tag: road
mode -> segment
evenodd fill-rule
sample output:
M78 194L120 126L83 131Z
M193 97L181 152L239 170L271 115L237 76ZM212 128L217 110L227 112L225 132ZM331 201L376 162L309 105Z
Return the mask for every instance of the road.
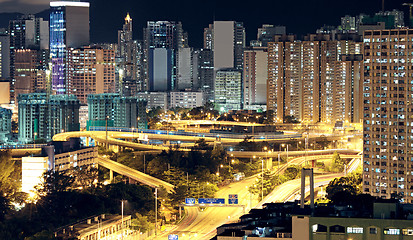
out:
M197 216L192 222L188 221L185 222L172 231L159 235L156 239L167 239L167 234L175 234L179 235L179 239L211 239L216 233L216 228L221 225L238 218L238 217L244 213L244 209L241 207L238 208L234 207L229 208L219 207L209 207L199 213L197 208L190 207L192 208L186 208L192 213L188 216L192 219L195 215L194 211L198 212ZM245 205L249 210L250 195L246 186L249 186L254 183L256 178L249 178L242 181L234 183L220 189L215 196L218 198L228 198L228 194L238 194L239 201L239 205ZM257 203L256 199L254 203Z
M256 151L229 151L228 153L233 155L234 157L239 158L253 158L254 156L260 158L258 157L267 158L277 158L279 153L281 157L282 156L286 156L288 155L289 157L296 156L302 156L306 155L310 157L311 156L317 155L334 154L332 153L337 152L340 154L356 154L360 152L359 150L343 149L330 149L326 150L318 150L296 151L289 151L288 153L285 151L280 151L282 152L276 151L272 152Z
M139 143L135 143L130 141L120 140L121 139L136 139L140 133L123 132L109 131L107 140L106 140L106 131L82 131L78 132L70 132L60 133L52 137L54 141L65 141L72 137L90 137L101 143L108 143L111 145L120 146L140 150L161 151L170 149L170 147L166 145L152 145ZM328 153L332 154L336 151L341 154L355 154L359 151L344 149L334 149L330 150L301 151L277 152L268 152L258 151L254 152L248 151L229 151L229 153L238 158L268 157L275 158L280 154L280 156L295 156L307 154L308 156ZM155 139L165 140L165 141L181 139L181 141L196 141L203 137L178 136L174 135L150 134L144 134L149 135ZM225 141L237 143L244 140L242 139L225 139ZM208 141L215 141L215 138L204 138ZM190 149L181 147L180 150L185 151L189 151ZM280 139L280 141L284 141L287 139ZM220 142L224 142L223 138Z
M98 165L102 166L120 174L147 185L154 188L158 188L162 186L170 193L173 189L173 185L159 179L153 177L131 168L101 156L99 156L98 159Z
M243 208L232 208L208 207L202 212L197 212L197 208L187 208L189 212L189 219L193 219L193 223L189 220L180 225L175 229L159 235L156 239L167 239L168 234L177 234L180 239L193 239L208 240L216 235L216 228L226 223L237 220L239 216L243 214ZM228 198L228 194L238 194L240 203L238 204L246 206L246 211L249 211L251 205L257 208L262 207L264 203L275 202L284 202L290 199L294 198L295 194L300 191L301 179L296 179L285 183L277 187L262 201L258 204L257 196L251 196L247 189L247 187L251 185L256 181L256 177L252 177L239 182L234 183L221 189L216 195L217 198ZM344 173L335 173L326 175L316 176L314 180L315 184L315 187L328 184L332 179L344 176ZM348 172L354 171L361 162L361 159L357 158L350 162L348 169ZM297 159L292 161L293 164L298 164L303 162L302 158ZM283 167L279 170L282 171Z

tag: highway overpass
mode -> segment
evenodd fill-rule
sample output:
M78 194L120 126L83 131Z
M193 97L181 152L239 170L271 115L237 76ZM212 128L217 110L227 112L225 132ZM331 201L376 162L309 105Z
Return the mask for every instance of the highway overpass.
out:
M119 163L102 156L98 156L98 165L120 174L134 180L154 188L158 188L163 187L169 192L173 191L174 186L171 184L136 170Z

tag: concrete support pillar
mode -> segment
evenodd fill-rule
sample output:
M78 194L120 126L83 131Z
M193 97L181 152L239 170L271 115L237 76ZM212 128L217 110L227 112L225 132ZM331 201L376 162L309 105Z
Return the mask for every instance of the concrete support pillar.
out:
M313 169L307 169L303 168L302 170L301 179L301 200L300 207L303 208L304 208L305 198L305 180L306 176L309 176L310 180L310 197L311 205L310 205L313 210L314 206L314 180Z
M310 205L311 209L314 209L314 200L315 202L314 197L315 199L314 192L314 180L313 169L310 169L311 173L310 171Z
M300 207L303 208L304 208L305 198L305 177L306 177L305 173L305 169L303 167L301 175L301 194Z
M110 170L110 179L109 180L111 184L113 181L113 172L114 171Z

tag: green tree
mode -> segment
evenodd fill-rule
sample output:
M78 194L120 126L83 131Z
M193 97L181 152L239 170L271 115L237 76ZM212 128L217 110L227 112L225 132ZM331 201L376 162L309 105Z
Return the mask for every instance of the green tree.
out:
M163 179L165 179L165 181L172 184L173 185L180 185L184 184L185 181L186 183L186 178L185 173L181 170L177 168L172 166L168 169L170 170L164 171L163 175Z
M331 143L332 142L328 140L326 136L322 135L316 140L316 145L318 148L322 150L328 147Z
M361 173L351 174L345 177L337 178L336 178L328 184L327 189L326 187L327 197L328 199L334 202L340 202L344 195L349 197L361 194L362 185L362 177Z
M250 193L255 194L259 194L259 197L262 201L261 196L261 192L263 189L263 193L264 197L268 195L274 188L275 184L275 180L271 174L271 172L267 170L265 170L263 175L259 175L261 176L255 180L257 181L249 187L248 190Z
M331 168L330 171L335 172L343 172L345 167L347 163L347 161L346 160L341 158L338 152L334 152L332 158Z
M300 123L295 116L289 115L288 115L284 117L284 123L295 123L293 124L297 123Z
M21 171L20 167L16 165L14 161L11 160L11 157L8 151L0 151L0 212L0 220L3 219L5 215L10 208L12 202L22 203L27 196L23 193L19 191L20 185L20 177Z
M79 168L81 167L77 167L72 170L73 177L75 178L74 185L79 188L86 190L91 190L98 186L98 176L99 172L98 168L91 167L87 167Z
M153 228L153 224L149 222L149 220L148 216L144 216L139 213L135 213L135 215L133 219L132 217L131 224L131 228L140 232L144 233L152 229Z
M170 202L171 205L176 206L180 204L185 202L185 198L189 197L189 190L188 186L184 185L178 185L180 186L175 186L171 193L168 194L168 198Z
M72 190L74 186L75 178L73 175L66 174L62 172L50 170L46 172L43 175L42 183L38 185L35 187L37 191L39 196L45 196L49 194L53 194Z
M212 149L212 147L208 145L205 139L203 138L201 138L197 140L194 145L193 150L207 150Z
M53 232L47 230L43 230L43 231L37 233L30 237L23 238L26 240L50 240L55 239L55 238L53 234Z
M284 175L286 181L292 180L295 179L300 176L301 170L301 168L299 166L295 165L290 165L285 171L283 175Z

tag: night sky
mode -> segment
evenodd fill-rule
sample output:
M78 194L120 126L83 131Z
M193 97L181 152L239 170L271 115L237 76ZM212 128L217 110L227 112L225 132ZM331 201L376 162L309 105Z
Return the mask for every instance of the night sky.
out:
M130 12L134 26L134 36L137 40L142 38L142 29L148 20L165 20L182 21L184 30L189 32L189 43L191 47L202 47L203 29L214 20L232 20L244 22L247 32L247 41L251 40L256 38L257 28L264 24L283 25L287 26L287 32L296 34L300 36L308 33L313 33L318 28L324 25L339 25L341 16L348 15L356 15L360 13L372 14L381 10L381 0L295 0L281 1L277 0L247 1L226 0L222 1L201 1L179 0L160 1L156 0L145 1L129 0L91 0L91 41L96 42L117 42L117 30L121 29L126 13ZM0 0L0 12L8 11L25 12L47 8L48 0ZM386 0L385 9L390 10L395 8L405 10L405 14L408 14L407 8L400 5L404 2L412 2L412 0Z

